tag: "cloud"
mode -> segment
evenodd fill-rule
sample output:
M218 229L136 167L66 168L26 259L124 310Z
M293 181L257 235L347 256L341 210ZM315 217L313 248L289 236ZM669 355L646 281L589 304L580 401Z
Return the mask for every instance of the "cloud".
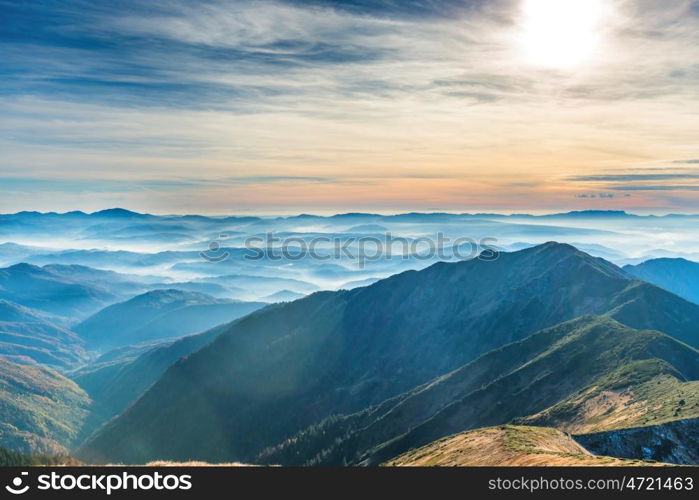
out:
M178 190L203 187L221 187L237 185L277 184L300 183L322 183L335 184L344 183L343 179L301 176L243 176L212 179L180 178L127 180L103 178L75 178L71 179L61 178L2 177L0 177L0 183L6 192L63 192L67 193L92 191L99 192L121 192L154 190L161 191Z
M80 178L104 179L104 188L122 193L129 181L153 190L200 189L207 203L215 203L210 186L268 185L305 199L304 186L343 185L346 198L367 201L361 189L368 179L378 187L372 194L377 203L414 203L416 186L429 191L419 193L432 205L444 205L444 187L450 179L463 181L456 189L479 190L478 202L488 207L512 203L507 186L520 183L521 203L536 208L542 204L570 200L573 182L631 183L695 179L691 177L585 176L570 177L586 167L691 155L697 130L699 20L688 0L630 2L611 0L618 13L606 28L604 54L585 67L566 72L531 67L521 60L516 1L380 0L190 1L180 0L99 2L48 0L44 2L4 2L0 41L4 61L0 73L0 174L11 178L20 168L33 178L46 180L41 190ZM260 203L282 203L278 191L261 191ZM563 180L547 191L543 188L551 178Z
M699 190L699 185L623 185L619 186L615 186L608 188L611 189L621 191L695 191Z
M668 173L666 174L625 174L603 175L585 175L569 177L568 180L574 182L626 182L668 180L699 180L699 173Z

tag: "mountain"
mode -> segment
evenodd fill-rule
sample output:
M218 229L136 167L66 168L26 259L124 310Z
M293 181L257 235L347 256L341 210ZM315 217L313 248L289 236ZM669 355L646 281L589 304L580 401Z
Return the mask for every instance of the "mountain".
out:
M546 218L604 218L634 218L639 216L632 214L630 214L624 211L614 210L584 210L582 211L574 211L540 216Z
M278 302L288 302L302 298L306 295L302 294L288 290L282 290L280 291L262 298L260 300L264 302L271 302L269 303Z
M0 321L0 356L13 360L18 363L37 363L61 370L69 369L86 362L88 357L84 349L84 341L73 332L46 322L6 322Z
M285 290L295 293L306 294L314 292L318 290L317 286L311 283L299 280L279 277L272 277L241 275L230 275L226 276L209 277L197 279L192 283L211 283L230 288L235 291L241 290L248 290L253 292L257 297L268 296L279 292Z
M628 261L628 257L623 253L611 248L602 245L591 243L572 242L571 245L584 252L592 256L599 257L615 263L624 261ZM516 251L535 246L537 244L525 242L516 242L505 246L511 251Z
M699 408L692 407L699 398L699 382L685 382L699 379L699 351L660 332L633 330L607 317L586 316L537 333L523 340L492 351L459 369L375 407L343 417L335 416L295 436L282 445L263 454L260 460L286 464L375 464L448 435L468 429L504 424L517 420L532 425L565 428L574 422L588 426L588 430L633 424L642 419L666 420L676 418L677 390L688 393L689 413L699 414ZM538 412L553 412L558 418L521 419ZM572 411L566 403L573 398L578 404L577 411ZM670 386L675 390L669 398L664 391ZM647 390L658 386L660 391Z
M150 284L160 280L153 277L123 274L107 270L103 270L75 264L50 264L42 266L42 269L60 277L66 280L104 290L118 297L131 297L148 290Z
M152 216L146 214L142 214L121 208L113 208L111 209L107 209L91 213L89 217L106 218L115 218L119 219L126 218L148 218Z
M364 224L351 227L345 230L346 233L372 234L377 234L386 233L390 230L385 226L380 225L376 224Z
M363 280L353 281L345 283L339 286L339 289L345 289L350 290L356 288L368 286L373 284L380 280L380 278L368 278Z
M153 254L120 250L106 250L93 249L89 250L64 250L32 255L26 259L27 263L38 265L51 265L55 264L88 266L92 268L109 269L116 268L121 269L130 268L139 272L142 268L167 266L187 260L196 261L200 259L199 252L171 251L166 251Z
M118 355L112 351L99 358L94 364L88 365L72 373L71 378L92 397L94 409L100 421L104 421L120 413L135 401L154 383L161 377L166 370L181 358L189 355L210 343L221 333L226 330L227 325L222 325L200 334L184 337L175 341L169 341L138 348L123 348Z
M83 423L88 418L90 401L86 393L70 380L47 368L17 364L0 357L0 446L24 453L64 454L79 436Z
M406 453L385 463L384 466L413 467L438 466L443 467L484 466L510 467L533 466L587 466L641 466L649 464L636 460L626 460L605 456L597 456L592 454L563 432L549 428L516 426L509 425L470 431L447 437Z
M82 318L118 300L114 294L100 288L81 284L63 276L30 264L17 264L7 268L0 269L0 299L4 299L24 306L64 317L65 322L72 322L77 318Z
M676 420L657 425L628 428L574 436L575 440L594 453L601 454L607 453L619 457L640 457L646 460L653 460L682 465L695 465L699 463L699 418Z
M194 281L190 282L180 282L158 283L147 286L150 290L167 289L174 289L208 295L217 298L236 298L245 294L245 289L228 286L224 286L214 283Z
M69 368L86 361L87 356L84 350L84 342L75 333L49 322L54 318L49 314L33 310L5 300L0 300L0 355L19 363L38 363L61 369Z
M625 428L642 427L665 424L683 418L699 418L699 382L691 365L678 371L655 359L642 359L624 366L618 370L598 379L593 386L585 388L570 395L556 404L542 411L515 421L529 425L552 426L577 435L594 433ZM678 358L672 358L670 362L673 367L677 364Z
M172 289L151 291L128 300L108 307L87 319L75 327L74 331L80 335L91 349L104 349L162 339L178 337L206 330L216 325L234 320L266 305L260 302L241 302L214 298L203 294Z
M692 302L699 304L699 263L680 258L660 258L646 261L634 266L630 265L623 267L623 270L639 279L649 282L672 292Z
M4 299L0 299L0 321L5 322L41 322L53 318L50 314L28 308Z
M534 332L586 314L604 314L621 318L629 327L650 328L656 318L663 331L698 347L699 307L656 287L636 281L614 265L565 245L551 243L512 253L502 253L497 260L477 259L455 263L439 263L421 271L405 272L364 288L318 293L290 303L273 305L235 322L212 343L174 364L137 402L105 427L80 449L83 456L95 460L115 460L141 464L152 459L255 460L263 449L271 447L334 414L348 415L382 403L467 364L487 352L528 337ZM649 300L660 308L652 315L638 313ZM552 406L564 395L547 403Z

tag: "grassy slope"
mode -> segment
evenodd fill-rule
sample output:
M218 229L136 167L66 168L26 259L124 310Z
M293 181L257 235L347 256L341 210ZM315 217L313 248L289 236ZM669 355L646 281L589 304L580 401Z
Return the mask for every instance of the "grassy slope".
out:
M518 423L556 427L570 433L580 434L651 425L656 425L679 419L699 417L699 381L685 381L667 365L656 360L645 360L630 364L602 378L589 387L572 395L555 405L531 416L518 420Z
M385 466L575 466L629 466L648 465L647 462L592 455L561 431L549 428L516 426L509 425L471 431L444 438L415 450L410 451L385 463Z

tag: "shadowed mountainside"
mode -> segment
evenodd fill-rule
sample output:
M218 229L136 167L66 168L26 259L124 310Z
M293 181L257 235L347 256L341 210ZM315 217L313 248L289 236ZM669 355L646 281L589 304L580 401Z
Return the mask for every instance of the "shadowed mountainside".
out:
M114 359L109 358L110 352L95 363L78 370L70 375L80 387L84 389L93 400L93 406L100 417L101 421L107 420L121 412L145 392L172 365L180 358L187 356L213 341L221 333L227 329L229 325L222 325L203 333L134 350L134 354L128 353Z
M653 460L685 465L696 465L699 461L699 418L675 420L658 425L621 429L611 431L574 436L575 440L594 453L603 454L607 453L619 457L639 457L649 460Z

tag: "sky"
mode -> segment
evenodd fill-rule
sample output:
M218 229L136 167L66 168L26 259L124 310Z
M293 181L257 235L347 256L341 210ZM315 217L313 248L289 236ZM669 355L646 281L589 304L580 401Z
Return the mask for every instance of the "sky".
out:
M363 211L479 211L539 213L583 209L622 209L638 213L699 212L699 0L208 0L96 1L0 0L0 212L94 210L118 206L150 213L275 213Z

